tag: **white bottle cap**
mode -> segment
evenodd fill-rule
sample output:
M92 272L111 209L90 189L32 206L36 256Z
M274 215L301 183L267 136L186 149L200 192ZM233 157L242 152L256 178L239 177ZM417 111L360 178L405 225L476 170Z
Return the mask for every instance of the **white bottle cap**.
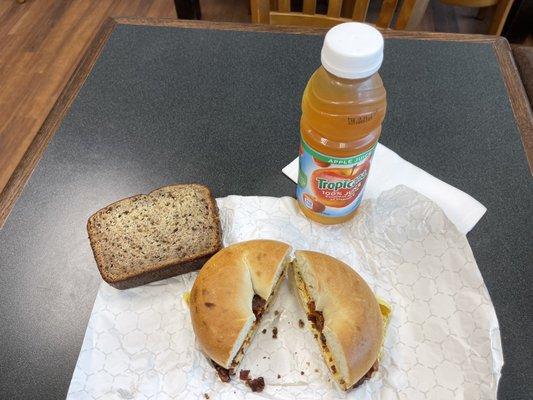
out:
M379 31L373 27L364 23L352 22L337 25L328 31L325 38L321 53L321 63L326 70L336 76L348 79L356 79L368 77L377 72L382 63L384 42L383 37Z

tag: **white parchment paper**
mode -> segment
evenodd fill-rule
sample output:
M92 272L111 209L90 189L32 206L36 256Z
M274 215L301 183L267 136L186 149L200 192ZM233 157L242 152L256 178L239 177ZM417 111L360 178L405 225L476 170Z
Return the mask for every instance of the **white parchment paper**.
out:
M263 376L267 385L263 393L253 393L236 377L228 384L222 383L196 345L187 307L181 295L192 287L196 272L125 291L120 291L101 283L69 390L67 399L202 399L206 393L210 399L469 399L495 399L503 360L498 322L491 302L467 240L436 205L425 197L401 185L384 193L378 199L365 201L358 216L351 222L337 226L323 226L309 221L298 210L294 199L232 196L217 200L220 209L225 244L256 238L270 238L288 242L296 249L312 249L332 255L351 265L366 279L377 295L387 301L393 309L378 373L356 390L346 393L339 391L330 380L314 339L309 331L298 327L298 321L306 319L285 281L269 313L262 320L259 330L241 365L241 369L250 369L253 377ZM278 327L278 339L271 338L273 327Z
M485 206L468 194L432 175L401 157L396 153L381 143L377 143L372 161L372 165L364 189L363 200L378 198L381 193L400 185L404 185L422 194L430 199L440 207L448 218L452 221L459 231L466 234L478 223L487 210ZM295 158L292 162L283 168L282 172L290 178L293 182L297 184L299 167L299 159Z

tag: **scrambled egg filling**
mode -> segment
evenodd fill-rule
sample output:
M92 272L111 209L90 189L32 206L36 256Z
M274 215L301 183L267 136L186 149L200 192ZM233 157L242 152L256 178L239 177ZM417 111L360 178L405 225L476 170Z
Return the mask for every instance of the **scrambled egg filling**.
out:
M230 368L232 370L238 366L244 357L244 353L249 346L252 338L256 331L260 321L261 317L256 319L253 324L246 336L240 349L237 353L232 362ZM266 313L279 288L281 284L284 279L286 268L285 268L275 285L266 303L263 311L262 316Z
M318 342L322 353L327 365L335 379L343 386L345 382L341 375L339 370L335 364L332 355L327 346L325 338L321 332L317 328L315 324L311 322L310 326L315 338ZM293 265L296 273L294 275L297 288L301 295L302 302L304 303L304 307L308 316L314 311L310 309L309 305L314 303L314 301L310 294L306 284L297 268ZM384 331L382 341L383 342L387 326L390 318L391 308L385 301L377 297L376 298L380 307L380 311L382 315L384 326Z
M324 359L334 378L342 384L342 378L339 370L335 364L332 356L327 346L326 345L325 340L321 340L322 333L318 331L315 324L310 324L310 328L314 336L318 343ZM295 268L295 278L296 286L298 290L301 295L301 299L305 309L307 316L311 313L309 306L310 303L314 301L310 295L307 286L304 281L299 271Z

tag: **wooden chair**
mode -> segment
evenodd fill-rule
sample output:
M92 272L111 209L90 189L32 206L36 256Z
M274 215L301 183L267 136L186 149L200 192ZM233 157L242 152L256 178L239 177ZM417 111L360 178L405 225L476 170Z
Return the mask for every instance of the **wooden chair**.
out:
M487 7L495 7L488 33L494 35L500 35L514 0L440 0L441 2L449 5L467 7L479 7L478 18L483 19L487 10Z
M316 0L303 0L303 8L301 12L291 11L291 4L290 0L251 0L250 4L252 17L252 22L257 23L284 25L309 26L329 28L340 23L352 21L365 21L370 0L328 0L327 14L316 14ZM377 27L384 28L389 28L399 0L383 0L378 18L374 23ZM404 0L395 25L394 29L404 29L409 24L410 16L413 10L417 0ZM351 18L342 17L341 15L350 15Z

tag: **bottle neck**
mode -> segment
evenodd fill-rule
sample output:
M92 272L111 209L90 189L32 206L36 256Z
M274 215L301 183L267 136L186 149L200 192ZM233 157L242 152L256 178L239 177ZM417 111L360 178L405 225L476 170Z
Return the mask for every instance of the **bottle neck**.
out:
M344 84L356 84L361 83L369 79L374 75L378 73L377 71L373 74L364 77L352 79L348 78L341 77L332 73L328 71L326 67L323 66L324 69L326 73L330 78L331 79L336 80Z

